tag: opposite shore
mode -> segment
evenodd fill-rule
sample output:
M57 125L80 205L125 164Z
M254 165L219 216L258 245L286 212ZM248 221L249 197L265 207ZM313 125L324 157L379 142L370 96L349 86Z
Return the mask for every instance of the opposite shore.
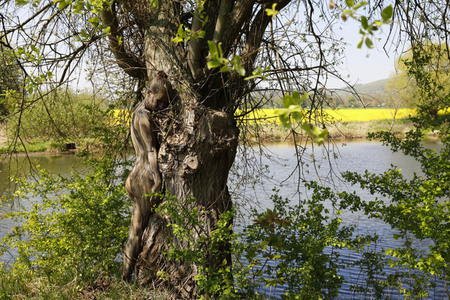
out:
M342 142L358 141L366 139L369 132L382 131L390 131L395 133L401 137L413 127L411 121L404 119L394 121L390 120L384 120L360 122L353 122L343 123L337 122L333 124L329 124L326 129L328 130L328 139L333 141ZM278 143L289 143L293 142L293 136L290 130L284 128L278 124L257 124L255 123L244 126L240 126L241 134L241 138L252 143L261 143L265 144ZM68 141L64 144L60 144L50 141L40 141L42 142L26 143L26 152L20 142L18 142L16 149L13 153L42 153L55 154L72 153L88 147L92 150L94 148L103 149L102 145L89 145L80 143L76 145L73 141ZM10 146L4 126L0 126L0 154L4 154L11 153ZM428 134L429 139L433 139L433 133ZM301 136L296 137L301 139Z

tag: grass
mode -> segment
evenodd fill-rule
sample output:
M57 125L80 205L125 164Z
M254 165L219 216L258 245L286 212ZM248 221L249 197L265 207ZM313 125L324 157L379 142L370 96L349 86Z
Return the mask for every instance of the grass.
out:
M1 146L0 147L0 154L13 153L34 152L39 152L54 151L58 150L58 147L51 141L47 141L45 142L39 142L25 143L26 148L26 152L24 145L20 143L17 143L14 147L11 145L5 144Z
M45 277L34 277L31 271L17 272L12 272L0 267L0 299L153 299L158 300L175 299L175 296L166 291L152 288L132 283L125 282L115 276L101 277L91 284L87 285L79 282L76 278L71 282L62 284Z

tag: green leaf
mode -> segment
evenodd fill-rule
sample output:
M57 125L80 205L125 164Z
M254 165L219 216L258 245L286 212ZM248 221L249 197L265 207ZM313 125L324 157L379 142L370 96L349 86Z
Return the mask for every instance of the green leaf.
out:
M228 64L227 64L223 65L223 66L220 70L220 72L226 72L230 71L230 66L229 68Z
M31 50L35 53L38 54L40 53L40 50L35 46L34 45L30 45Z
M217 47L217 45L212 41L208 41L208 45L210 54L210 56L212 59L216 59L219 58L219 53Z
M241 76L245 76L245 68L242 66L240 65L235 67L235 71Z
M73 4L73 10L75 14L80 13L86 12L85 11L85 2L80 0L79 0Z
M297 91L293 91L292 94L293 103L298 105L301 104L300 93Z
M223 52L221 47L221 43L220 42L217 44L218 54L219 52L219 57L222 58L223 56Z
M290 108L288 107L294 104L294 100L292 96L288 94L286 94L283 99L283 106L286 108Z
M361 25L364 29L368 30L367 29L369 26L367 17L363 16L361 16Z
M16 0L15 3L17 6L23 6L29 3L29 1L25 0Z
M372 48L374 47L373 44L372 40L368 37L366 37L365 42L365 43L368 48Z
M313 142L318 143L316 144L321 145L326 137L328 136L328 132L326 129L322 130L318 127L308 123L303 123L301 126L301 128L305 131L308 136L312 138Z
M357 46L358 49L361 49L364 41L364 37L363 39L362 37Z
M222 65L219 61L215 60L210 60L212 61L208 61L207 64L207 68L210 69L216 68L222 66Z
M302 121L303 117L304 116L302 111L293 111L292 113L291 111L292 118L298 123L300 123Z
M71 4L71 0L66 0L59 2L58 9L61 10L65 9L67 6Z
M237 55L233 58L233 59L232 63L235 71L240 75L243 76L245 76L245 69L241 64L241 57Z
M176 43L184 41L186 39L188 40L187 32L184 29L182 23L178 28L176 36L171 41Z
M352 8L355 10L359 9L359 8L368 4L368 3L367 1L363 1L358 3Z
M387 23L391 18L393 14L393 9L392 5L390 5L383 9L381 16L382 15L383 22Z
M94 17L88 20L88 22L94 25L95 27L99 25L101 21L99 17L95 16Z
M271 9L269 8L265 9L267 16L274 18L278 13L277 9L276 11L276 6L277 4L275 3L273 4Z
M283 126L287 128L290 127L291 123L290 121L290 117L289 113L287 109L277 109L276 111L275 109L275 114L278 115L279 118Z
M354 0L346 0L345 3L346 1L346 5L350 8L352 8L354 5Z

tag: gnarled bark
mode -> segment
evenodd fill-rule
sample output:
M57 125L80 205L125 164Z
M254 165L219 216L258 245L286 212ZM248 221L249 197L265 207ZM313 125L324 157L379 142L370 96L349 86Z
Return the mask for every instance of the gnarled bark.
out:
M171 127L170 122L162 125L164 132L169 133L165 140L161 141L161 147L158 154L158 164L165 186L165 192L176 197L180 201L184 201L189 197L195 197L195 204L202 212L202 230L206 230L206 236L213 231L221 214L228 211L233 207L227 185L228 172L234 161L237 146L238 130L231 116L224 112L213 110L199 106L185 107L175 127ZM196 266L168 260L163 253L169 249L172 236L171 229L167 226L170 219L160 213L155 213L150 216L147 227L143 236L143 249L137 262L138 278L140 282L162 283L162 279L158 277L158 271L163 271L171 277L167 282L173 288L178 291L180 297L190 299L196 292L196 285L194 279L197 274ZM228 257L211 257L211 264L218 264Z

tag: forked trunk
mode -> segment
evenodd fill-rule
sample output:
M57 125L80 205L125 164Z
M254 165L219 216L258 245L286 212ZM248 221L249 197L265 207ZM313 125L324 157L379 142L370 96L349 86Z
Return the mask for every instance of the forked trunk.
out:
M217 222L222 213L227 212L233 207L227 185L228 174L235 158L239 132L233 118L233 112L214 110L204 105L205 100L211 100L211 95L207 96L194 85L188 63L172 40L177 31L179 21L169 16L176 16L176 6L160 1L159 12L152 15L156 18L146 30L145 47L146 65L150 81L159 70L169 75L169 79L178 95L168 113L158 112L152 116L159 143L157 164L163 183L162 192L167 196L163 196L161 206L171 196L176 197L181 209L191 209L195 206L200 213L198 228L194 228L193 240L198 240L200 236L210 236L217 226ZM181 248L191 247L185 241L174 239L173 230L169 225L172 221L169 215L163 212L150 211L148 218L148 223L142 236L142 249L135 263L135 278L142 283L150 283L157 286L163 282L178 292L178 298L192 299L197 290L195 277L198 273L198 266L185 261L169 260L166 254L174 241ZM204 254L208 265L212 266L226 262L231 263L228 250L229 243L224 242L215 247L221 248ZM224 99L216 99L215 102L230 103ZM215 98L221 97L216 93Z

